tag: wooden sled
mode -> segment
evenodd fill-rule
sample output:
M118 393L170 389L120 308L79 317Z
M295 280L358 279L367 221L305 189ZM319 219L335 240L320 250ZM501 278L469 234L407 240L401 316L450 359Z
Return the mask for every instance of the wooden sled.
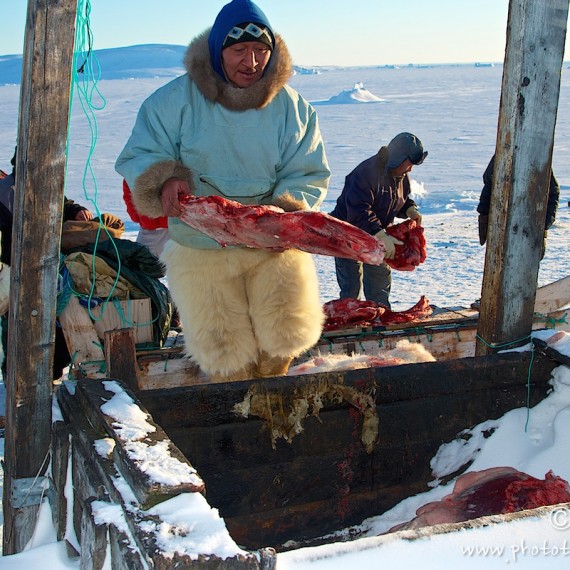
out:
M430 461L442 443L451 441L462 431L487 420L499 418L511 409L534 405L547 395L552 369L561 364L570 364L565 356L538 345L535 352L516 352L473 357L478 312L472 309L436 309L428 320L372 330L350 329L325 335L310 353L369 351L392 347L403 338L424 344L438 360L431 362L213 384L182 356L184 346L174 343L157 350L138 351L133 329L109 330L92 342L101 352L87 350L85 358L101 358L100 362L84 360L73 366L72 379L61 383L56 393L65 419L54 427L60 451L56 493L63 500L67 469L65 459L71 441L76 517L96 560L107 546L102 537L111 537L111 546L136 567L166 568L175 562L183 567L275 568L275 551L323 543L336 532L386 511L405 498L428 490L431 477ZM223 518L229 537L244 549L244 553L223 561L205 553L196 561L176 554L173 559L153 546L158 538L141 529L151 505L189 493L201 493ZM130 443L116 430L117 422L101 410L117 390L124 392L145 415L155 431L144 438L145 445L166 445L171 457L197 476L193 484L158 485L130 452ZM568 329L560 288L548 287L540 297L540 305L555 312L537 316L536 328ZM129 534L110 523L98 526L90 505L96 499L120 505L129 529ZM119 474L124 478L137 501L127 504L113 484ZM100 438L112 440L115 451L105 459L92 452Z

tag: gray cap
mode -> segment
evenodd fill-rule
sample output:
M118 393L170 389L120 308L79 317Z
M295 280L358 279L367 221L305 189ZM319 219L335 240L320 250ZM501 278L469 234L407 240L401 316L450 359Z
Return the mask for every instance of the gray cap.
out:
M421 141L414 135L406 131L395 136L388 145L388 160L387 164L388 168L396 168L402 164L408 158L414 166L422 163L428 154L423 148Z

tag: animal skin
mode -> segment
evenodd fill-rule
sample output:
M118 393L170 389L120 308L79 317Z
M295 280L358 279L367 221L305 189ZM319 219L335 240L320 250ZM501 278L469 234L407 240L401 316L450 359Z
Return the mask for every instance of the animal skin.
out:
M382 366L390 366L422 362L432 362L436 360L423 345L416 343L411 343L406 339L398 342L393 350L380 350L375 354L355 354L351 355L341 354L325 354L314 357L307 361L290 368L287 375L309 374L342 370L351 370Z

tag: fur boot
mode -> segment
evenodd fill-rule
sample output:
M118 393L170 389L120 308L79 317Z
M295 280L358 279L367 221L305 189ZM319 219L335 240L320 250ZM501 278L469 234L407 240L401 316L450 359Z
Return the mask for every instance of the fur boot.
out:
M286 375L293 358L291 357L270 356L268 353L262 352L257 363L254 374L258 378L281 376Z

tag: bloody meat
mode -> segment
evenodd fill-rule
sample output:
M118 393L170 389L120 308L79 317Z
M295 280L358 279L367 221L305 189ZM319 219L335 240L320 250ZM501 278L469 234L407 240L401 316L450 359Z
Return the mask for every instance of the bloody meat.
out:
M385 248L376 238L348 223L321 212L305 211L285 212L280 208L268 205L245 205L213 195L204 197L188 196L182 197L183 212L181 216L182 221L212 238L222 246L243 246L279 252L288 249L298 249L311 253L351 259L373 265L380 265L384 260Z
M393 259L386 259L385 263L394 269L402 271L411 271L425 261L427 256L426 243L423 227L417 224L415 220L407 219L404 222L390 226L385 230L388 234L403 242L403 245L396 245L395 250L395 255Z
M544 506L570 502L570 489L568 482L549 471L543 481L510 467L496 467L476 472L469 472L462 475L456 481L453 492L439 501L426 504L416 511L416 517L410 521L392 528L388 532L425 527L437 524L460 522L487 515L511 513Z
M323 329L329 331L352 326L376 326L405 323L424 318L432 314L433 308L429 305L429 301L424 295L412 308L401 311L391 311L384 306L373 301L363 301L351 298L332 300L323 305L326 318Z

